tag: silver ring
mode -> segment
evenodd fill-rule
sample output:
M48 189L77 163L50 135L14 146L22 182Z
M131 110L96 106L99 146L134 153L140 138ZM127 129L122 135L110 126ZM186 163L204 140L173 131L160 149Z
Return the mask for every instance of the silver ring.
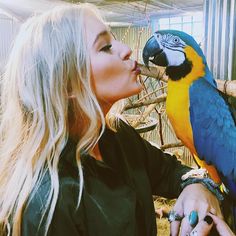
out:
M189 223L191 227L195 227L197 225L198 221L198 212L194 210L192 212L191 210L189 217L188 216Z
M174 221L180 221L184 218L183 217L179 215L176 211L172 210L171 210L168 215L168 220L170 223Z

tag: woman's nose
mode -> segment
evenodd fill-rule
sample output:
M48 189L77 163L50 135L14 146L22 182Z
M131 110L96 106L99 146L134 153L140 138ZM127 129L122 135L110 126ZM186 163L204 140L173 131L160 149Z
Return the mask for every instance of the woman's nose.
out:
M128 60L130 57L132 53L132 51L127 45L123 44L121 46L121 50L120 55L121 59L126 60Z

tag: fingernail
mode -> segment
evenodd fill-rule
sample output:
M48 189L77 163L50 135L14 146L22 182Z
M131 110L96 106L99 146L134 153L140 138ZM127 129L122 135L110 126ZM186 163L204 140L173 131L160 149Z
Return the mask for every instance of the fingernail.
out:
M212 217L208 215L206 217L205 215L204 221L209 225L211 225L213 221Z

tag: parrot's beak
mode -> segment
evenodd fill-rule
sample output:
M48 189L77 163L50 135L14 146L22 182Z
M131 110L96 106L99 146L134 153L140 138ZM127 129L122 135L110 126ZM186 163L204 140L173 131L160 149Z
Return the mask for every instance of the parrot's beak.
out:
M165 53L163 50L163 48L158 42L153 35L147 42L143 50L143 61L146 66L149 67L149 61L150 61L156 65L160 66L164 66L164 67L168 66L168 61Z

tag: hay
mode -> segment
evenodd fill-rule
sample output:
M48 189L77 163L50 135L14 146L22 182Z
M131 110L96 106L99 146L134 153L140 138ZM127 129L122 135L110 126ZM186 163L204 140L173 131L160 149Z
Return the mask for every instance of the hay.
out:
M169 200L165 198L159 197L154 197L154 206L157 214L157 218L156 218L158 233L157 235L162 236L169 236L170 234L170 225L167 218L167 214L172 208L175 203L176 200Z

